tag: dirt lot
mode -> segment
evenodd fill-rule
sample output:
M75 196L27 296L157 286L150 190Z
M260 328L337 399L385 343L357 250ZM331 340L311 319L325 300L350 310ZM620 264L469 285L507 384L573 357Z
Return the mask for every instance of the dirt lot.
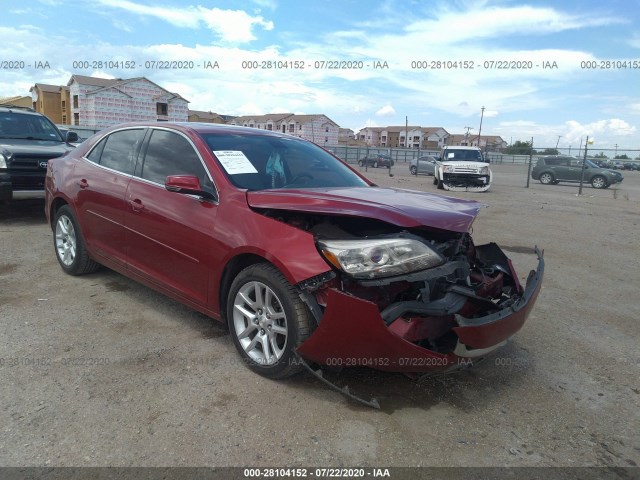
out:
M21 200L0 211L0 382L0 465L9 466L311 466L633 466L640 463L640 305L638 289L640 282L640 172L626 172L622 187L596 191L587 185L581 198L575 185L543 186L536 182L525 190L526 171L524 166L496 165L493 190L483 194L456 193L452 196L478 199L488 204L473 226L476 243L495 241L510 254L523 280L536 260L530 249L536 244L544 248L547 265L542 292L528 322L507 346L471 369L417 383L405 377L364 370L346 371L336 378L364 396L376 395L383 409L376 410L354 404L306 374L279 383L259 377L241 365L225 327L106 268L87 277L64 276L54 256L51 231L45 223L42 199ZM399 165L392 179L382 170L368 172L381 185L435 191L431 177L410 177L406 165Z

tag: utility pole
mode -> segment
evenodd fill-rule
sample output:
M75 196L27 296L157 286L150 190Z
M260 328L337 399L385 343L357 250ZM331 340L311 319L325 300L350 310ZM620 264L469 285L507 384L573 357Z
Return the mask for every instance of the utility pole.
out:
M465 134L465 145L469 146L468 145L468 143L469 131L473 129L472 127L463 127L467 130Z
M409 135L408 128L408 116L406 116L405 119L405 129L406 127L405 134L405 148L408 148L409 143L408 142L408 133Z
M485 106L482 106L481 109L481 117L479 129L478 140L478 145L477 145L480 149L481 132L482 128L483 116L485 108Z
M556 150L557 150L560 138L561 138L561 135L559 135L557 141L556 146Z
M617 157L618 144L615 144L615 151L614 158Z

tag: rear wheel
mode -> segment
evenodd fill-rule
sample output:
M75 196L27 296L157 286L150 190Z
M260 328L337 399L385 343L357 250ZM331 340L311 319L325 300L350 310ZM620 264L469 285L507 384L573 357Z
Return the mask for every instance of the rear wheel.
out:
M230 332L238 352L252 370L266 377L275 379L288 377L300 371L302 366L297 363L295 350L310 336L312 321L309 311L295 289L278 269L268 263L260 263L248 267L241 271L232 283L227 302L227 316Z
M359 160L358 163L358 164L361 168L364 164L363 160Z
M554 183L555 180L552 174L548 172L545 172L540 175L539 180L541 183L546 185Z
M598 189L605 188L607 187L607 183L606 180L603 176L597 175L592 178L591 183L593 187L594 188Z
M378 161L374 161L373 163L373 167L376 168L378 168Z
M410 173L413 175L417 175L417 167L415 166L411 166L410 169Z
M89 257L80 228L70 207L65 205L58 210L55 217L54 237L53 238L56 255L60 265L65 272L72 275L80 275L90 273L95 271L101 266Z

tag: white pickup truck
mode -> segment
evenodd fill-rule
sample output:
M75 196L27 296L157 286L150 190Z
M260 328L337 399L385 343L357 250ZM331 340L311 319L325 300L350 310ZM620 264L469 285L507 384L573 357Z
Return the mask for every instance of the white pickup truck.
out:
M437 159L434 177L434 184L440 189L455 191L474 191L483 192L489 190L492 180L492 172L484 158L481 151L478 147L458 146L447 146L442 149L441 155Z

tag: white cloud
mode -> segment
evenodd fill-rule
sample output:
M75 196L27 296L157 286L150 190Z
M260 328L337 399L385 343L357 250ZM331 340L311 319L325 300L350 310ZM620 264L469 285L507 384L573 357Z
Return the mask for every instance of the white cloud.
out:
M378 110L376 113L377 116L381 116L385 117L394 116L396 113L395 109L390 105L388 104Z
M97 0L98 3L104 6L121 9L139 15L155 17L178 27L195 29L205 25L223 41L233 43L242 43L257 39L253 33L254 27L259 26L266 30L272 30L274 26L273 22L265 20L261 15L253 16L242 10L225 10L217 8L210 8L189 6L177 8L145 5L139 4L129 0Z

